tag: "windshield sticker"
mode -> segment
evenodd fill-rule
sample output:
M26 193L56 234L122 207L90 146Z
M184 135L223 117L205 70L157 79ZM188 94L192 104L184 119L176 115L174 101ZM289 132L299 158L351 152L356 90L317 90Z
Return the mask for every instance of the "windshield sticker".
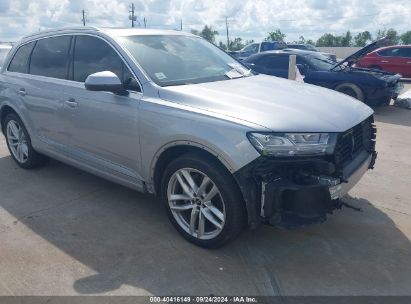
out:
M164 73L160 72L156 73L155 72L155 76L157 77L157 79L161 80L167 78Z

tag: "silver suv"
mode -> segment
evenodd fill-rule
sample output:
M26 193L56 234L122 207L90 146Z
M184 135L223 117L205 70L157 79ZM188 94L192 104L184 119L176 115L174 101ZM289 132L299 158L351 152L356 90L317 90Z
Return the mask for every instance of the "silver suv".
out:
M223 51L199 37L182 32L132 29L74 28L39 33L23 38L10 52L0 73L0 114L2 130L12 157L21 168L30 169L43 165L51 157L139 191L157 194L165 203L171 222L186 239L202 247L219 247L237 235L247 224L253 226L261 222L276 226L293 227L324 221L327 214L342 206L340 199L375 162L375 130L371 108L356 100L330 90L264 75L256 75Z

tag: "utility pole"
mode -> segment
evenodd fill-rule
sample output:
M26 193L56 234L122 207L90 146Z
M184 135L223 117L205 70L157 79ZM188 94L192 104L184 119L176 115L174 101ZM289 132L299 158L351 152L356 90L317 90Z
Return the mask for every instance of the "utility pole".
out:
M229 36L228 23L228 19L226 15L226 29L227 43L227 52L229 49Z
M131 10L129 11L130 15L129 16L129 20L131 20L132 27L134 27L134 23L136 20L135 11L135 7L133 2L131 5Z
M86 13L84 9L82 11L82 20L83 26L86 26L86 16L85 15Z
M183 21L181 17L180 24L180 31L184 30L183 29Z
M144 27L146 28L146 18L144 17L143 19L144 23Z

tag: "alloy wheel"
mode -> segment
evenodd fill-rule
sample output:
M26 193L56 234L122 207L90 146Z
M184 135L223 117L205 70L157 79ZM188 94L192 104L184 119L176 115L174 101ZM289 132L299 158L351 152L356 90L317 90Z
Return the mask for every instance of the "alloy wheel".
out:
M22 128L17 121L11 120L7 123L6 131L7 139L9 147L11 152L15 158L19 163L24 163L27 161L29 152L28 145L26 137Z
M226 219L226 214L225 205L221 194L218 188L210 178L205 174L198 170L190 168L183 168L176 171L171 177L168 183L167 194L168 203L172 214L174 218L182 229L192 236L196 238L205 240L214 238L220 234L224 227Z

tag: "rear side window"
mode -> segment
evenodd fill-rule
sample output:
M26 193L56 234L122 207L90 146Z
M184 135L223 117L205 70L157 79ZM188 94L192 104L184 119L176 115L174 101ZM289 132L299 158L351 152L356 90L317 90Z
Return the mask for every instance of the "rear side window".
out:
M62 79L67 79L68 59L68 54L71 40L71 36L58 36L60 37L55 37L38 40L31 56L29 73L31 74L50 77Z
M405 57L411 58L411 48L403 48Z
M28 63L31 52L34 45L34 41L24 45L19 48L15 54L7 70L11 72L28 73Z

